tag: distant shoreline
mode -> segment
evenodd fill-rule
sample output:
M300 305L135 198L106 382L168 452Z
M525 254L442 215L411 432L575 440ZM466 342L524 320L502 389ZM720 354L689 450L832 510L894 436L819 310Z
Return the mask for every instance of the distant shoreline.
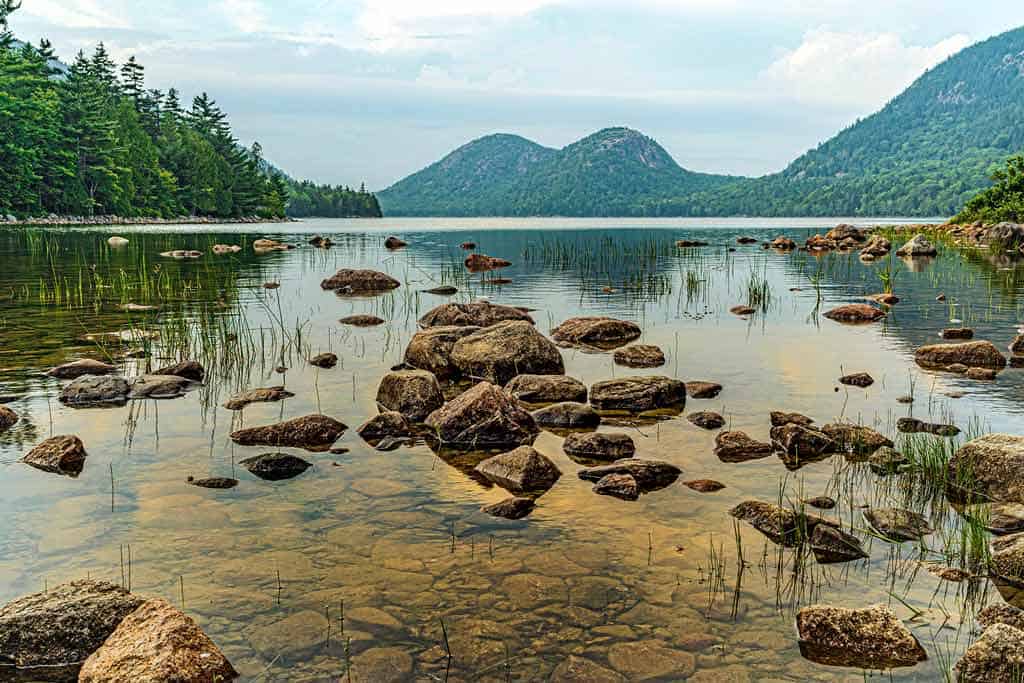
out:
M250 217L230 218L219 218L196 216L170 218L103 216L47 216L49 217L8 220L0 220L0 227L12 226L106 226L173 225L261 224L270 223L299 222L298 219L289 217L271 218Z

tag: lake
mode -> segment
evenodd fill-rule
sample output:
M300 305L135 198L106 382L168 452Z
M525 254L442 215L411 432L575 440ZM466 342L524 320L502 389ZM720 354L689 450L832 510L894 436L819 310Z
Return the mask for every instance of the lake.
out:
M895 422L902 416L958 425L964 433L942 442L948 453L969 437L990 432L1020 433L1024 418L1024 373L1007 368L994 383L922 369L913 362L916 347L937 342L942 328L966 326L1004 351L1024 318L1024 265L1005 256L941 250L934 260L861 262L856 252L820 255L764 249L760 243L785 234L800 243L841 220L386 219L254 225L2 230L0 239L0 393L22 420L0 437L0 603L86 575L166 598L195 618L247 680L541 680L862 681L864 671L809 662L798 647L794 613L813 602L853 607L883 602L904 620L927 651L928 661L891 672L892 680L937 681L973 640L977 610L1003 598L986 578L947 582L927 571L929 562L977 570L979 548L966 542L965 523L919 470L884 478L844 453L797 464L777 456L727 463L715 456L715 435L685 419L692 411L717 411L731 429L768 442L770 411L798 411L820 424L845 420L872 427L909 449ZM379 412L374 400L381 377L400 362L421 316L439 304L482 299L527 309L543 334L572 316L603 315L634 321L667 358L660 369L631 369L615 365L611 351L561 347L566 373L588 384L634 374L719 382L724 388L714 399L688 399L682 414L645 419L614 417L599 429L631 435L639 458L668 461L682 470L678 482L630 501L597 495L562 448L563 435L542 431L534 444L563 474L525 519L510 522L480 511L510 494L470 473L483 454L438 453L422 440L383 452L362 441L354 429ZM175 400L133 400L120 407L73 409L56 400L64 383L43 374L48 368L83 356L114 362L127 378L184 359L198 360L208 371L203 387ZM791 504L822 494L837 499L835 509L815 511L859 537L869 558L821 566L805 548L782 548L728 512L744 500ZM329 415L348 425L337 453L282 449L313 464L288 481L262 481L238 463L269 449L235 445L230 432L313 413ZM34 444L54 434L78 434L90 454L79 477L62 477L18 462ZM862 507L906 507L923 513L936 530L920 543L891 543L866 528ZM822 317L824 311L881 292L886 271L900 300L878 323L850 327ZM391 274L402 286L378 296L340 296L319 286L340 268L370 268ZM241 389L284 385L295 397L231 412L221 405ZM463 265L465 240L513 265L493 273L469 274ZM232 490L210 490L189 485L187 477L237 477ZM262 236L295 245L296 249L255 254L251 243ZM385 324L363 329L338 323L354 313L380 316ZM839 376L867 371L876 381L865 389L838 384ZM340 356L334 369L313 368L307 359L328 351ZM741 317L728 312L758 291L756 313ZM703 494L682 482L715 479L725 488ZM194 261L159 257L174 248L203 251ZM332 238L330 250L307 245L314 233ZM392 233L409 244L391 252L382 243ZM677 249L679 239L707 240L706 248ZM442 284L459 288L451 297L423 292ZM241 245L236 254L214 255L213 244ZM119 250L107 245L111 234L130 240ZM153 311L123 311L126 303L157 306ZM101 335L130 330L128 343Z

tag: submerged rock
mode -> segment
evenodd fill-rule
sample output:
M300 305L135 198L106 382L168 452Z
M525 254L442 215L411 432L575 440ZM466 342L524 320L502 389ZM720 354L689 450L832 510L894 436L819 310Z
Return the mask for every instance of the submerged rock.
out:
M636 480L632 475L624 473L612 473L603 477L596 482L592 489L596 493L600 495L606 495L626 500L638 500L640 493L640 489Z
M843 323L855 324L873 322L885 317L885 313L881 310L870 305L861 303L863 304L850 304L838 307L824 313L823 316L831 320Z
M884 446L893 447L893 442L882 434L868 427L846 423L832 423L822 426L821 431L834 441L839 449L859 455L869 455Z
M479 330L477 326L438 326L417 332L410 341L405 351L404 362L410 367L431 372L439 379L451 379L460 373L451 360L452 349L458 340Z
M898 419L897 426L897 430L903 433L927 433L940 436L949 437L954 437L960 433L960 429L953 425L947 424L943 424L927 423L915 418L906 417Z
M164 376L174 376L184 378L196 382L202 382L205 377L205 369L199 362L192 360L185 360L173 365L164 367L152 372L151 375Z
M392 277L384 273L376 271L363 269L341 269L334 275L322 281L320 286L324 290L331 290L341 293L357 293L355 294L382 292L400 287L401 283Z
M770 422L773 427L780 427L789 424L795 424L805 426L813 424L814 420L801 414L797 413L777 411L770 412Z
M598 427L601 422L600 416L592 407L587 404L571 402L560 402L532 412L533 419L540 427L560 429L593 429Z
M258 388L248 390L235 395L228 400L223 406L229 410L241 410L252 403L265 402L275 402L294 397L293 393L285 389L283 385L274 387Z
M502 322L510 320L520 320L533 323L533 319L526 313L519 309L513 307L493 304L487 301L464 303L451 303L443 304L431 310L419 319L420 326L424 328L455 326L487 327Z
M703 493L714 493L727 487L720 482L708 479L699 479L684 482L682 484L695 491Z
M664 488L674 483L681 473L679 468L667 462L628 458L607 465L585 468L579 471L578 475L581 479L589 481L598 481L610 474L629 474L635 479L642 492L648 492Z
M924 517L918 513L900 508L870 508L863 511L864 518L871 527L887 539L901 542L919 540L924 536L932 533L933 529Z
M176 681L182 683L212 683L216 681L230 682L239 675L219 649L192 619L163 599L156 598L147 601L124 618L99 649L92 653L82 666L78 679L80 683L119 683L125 681Z
M626 458L631 458L635 453L636 447L631 437L627 434L617 433L592 432L583 434L571 434L563 441L563 449L567 455L586 460L617 461Z
M127 400L130 390L128 382L124 377L110 375L102 376L87 375L78 378L67 385L62 389L59 399L62 403L74 407L83 407L113 405L123 405Z
M933 256L937 255L937 248L921 234L917 234L896 251L896 256L905 257Z
M580 344L606 348L624 345L641 336L641 328L633 322L606 317L576 317L568 319L552 330L552 338L557 341L572 344Z
M46 374L59 379L76 379L83 376L90 375L97 376L115 374L117 370L116 366L92 359L81 359L75 361L63 364L50 369Z
M975 332L969 328L948 328L941 331L940 335L943 339L952 340L972 340Z
M131 379L129 397L133 399L169 399L181 397L189 391L202 386L197 382L177 375L145 375Z
M1003 623L997 623L986 628L979 639L969 646L954 667L958 683L1020 683L1024 674L1024 629Z
M866 388L874 384L874 380L869 373L860 372L862 373L857 373L845 375L839 378L839 382L844 385Z
M676 241L676 247L681 248L691 248L709 246L709 242L698 240L685 239L681 239Z
M634 368L650 368L663 366L666 362L665 355L658 346L635 344L615 350L613 357L616 364Z
M851 609L822 605L814 605L803 608L797 613L797 624L801 654L809 660L821 664L883 670L914 665L927 659L925 651L913 634L887 606L880 604L861 609Z
M917 364L927 369L948 369L951 365L959 364L971 368L978 367L982 368L1001 369L1005 367L1007 361L1001 352L991 342L981 340L970 342L928 345L921 347L915 352L915 360Z
M536 505L535 501L531 498L517 497L510 497L499 502L485 506L480 510L483 512L493 516L513 520L521 519L527 516L532 512Z
M276 481L294 478L312 467L312 463L293 455L284 453L267 453L241 460L240 464L257 477L270 481Z
M775 543L788 547L794 547L808 541L816 526L820 524L836 526L834 522L817 516L804 513L799 514L793 510L784 508L774 504L751 500L740 503L730 510L729 514L738 520L748 523Z
M802 499L801 502L809 506L820 509L833 509L836 505L836 501L832 498L828 496L818 496L809 498Z
M385 320L377 316L365 314L358 314L345 317L338 320L341 324L359 327L371 327L383 324Z
M425 293L437 295L448 296L458 293L458 289L456 287L448 285L449 286L440 286L424 290Z
M524 321L505 321L477 331L456 341L451 350L451 361L462 375L503 385L520 373L540 375L564 375L564 363L558 348L549 340L537 331L531 323Z
M52 667L67 666L67 678L73 680L79 664L99 648L126 616L134 611L143 603L142 599L115 585L103 581L78 580L50 587L46 591L23 597L0 607L0 664L12 664L18 667Z
M517 401L496 386L487 382L481 382L432 413L426 419L427 426L433 428L443 445L473 449L532 444L539 430L531 415L520 406Z
M328 352L317 355L309 359L309 364L324 369L330 369L335 367L339 360L336 354Z
M745 433L741 431L727 431L719 433L716 437L714 454L723 462L736 463L768 457L772 454L773 448L771 444L757 441L751 438Z
M724 417L715 412L709 411L702 411L689 414L686 419L696 426L709 430L719 429L724 426L726 422Z
M752 315L756 313L756 309L751 306L747 305L736 305L729 309L729 312L735 315L740 316L747 316Z
M346 425L330 417L314 414L271 425L238 430L230 434L231 439L241 445L255 445L302 448L308 450L326 450L347 430Z
M387 373L382 379L376 395L376 402L384 408L398 412L412 422L422 422L432 412L444 405L444 398L438 379L431 373L424 370L401 370Z
M233 478L221 477L216 477L196 479L191 476L187 478L187 483L200 488L217 489L228 489L233 488L238 485L238 480Z
M591 387L590 396L590 403L598 410L626 411L636 413L666 408L681 408L686 399L686 386L682 381L660 376L648 376L646 377L629 377L598 382Z
M893 448L888 446L882 446L874 451L868 458L869 467L877 475L884 476L896 474L908 466L909 462L904 455L900 453Z
M952 500L964 502L974 500L1014 503L1024 503L1024 436L1001 434L996 433L976 438L962 445L950 459L947 466L947 494Z
M14 411L0 404L0 433L4 432L16 424L20 418Z
M588 393L586 385L574 378L563 375L557 375L519 374L511 379L505 386L505 391L518 400L533 403L563 402L582 403L586 402Z
M515 494L533 493L537 494L545 492L553 486L561 476L561 472L553 462L530 446L522 446L512 451L486 459L476 466L475 471L490 481Z
M705 381L691 381L685 383L685 387L687 396L694 399L712 399L718 396L721 392L723 388L721 384L715 382Z
M411 426L404 416L396 411L385 411L371 418L357 428L357 432L363 439L372 444L387 439L401 439L411 436Z
M817 524L811 534L810 545L818 564L827 564L851 561L869 557L856 537L837 528L824 524Z
M88 456L81 440L76 436L70 435L52 436L33 448L23 457L21 461L37 469L48 472L72 477L76 477L83 471L85 461Z

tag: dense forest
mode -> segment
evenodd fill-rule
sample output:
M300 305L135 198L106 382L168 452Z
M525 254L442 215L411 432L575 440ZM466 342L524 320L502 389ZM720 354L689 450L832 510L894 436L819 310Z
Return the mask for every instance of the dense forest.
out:
M988 223L1008 222L1024 222L1024 156L1015 156L1008 161L1005 167L994 172L992 176L993 185L968 201L962 212L954 218L954 222L965 223L980 221Z
M244 148L233 135L226 115L206 93L196 96L186 109L174 88L164 91L146 88L144 68L133 56L124 65L116 65L101 42L90 56L81 51L68 67L57 59L52 45L45 39L35 46L13 40L7 19L20 5L13 0L0 0L0 216L76 215L174 218L187 215L229 218L256 216L267 218L284 217L287 208L296 216L380 216L375 198L367 192L294 182L265 163L259 143Z
M492 136L472 142L379 194L385 213L416 215L562 215L701 216L757 215L772 216L949 216L958 212L968 200L991 184L989 175L1009 157L1024 151L1024 28L1018 28L967 48L926 73L879 112L858 122L799 158L781 172L759 178L730 178L692 173L679 168L657 144L637 134L627 142L613 128L557 151L515 136Z

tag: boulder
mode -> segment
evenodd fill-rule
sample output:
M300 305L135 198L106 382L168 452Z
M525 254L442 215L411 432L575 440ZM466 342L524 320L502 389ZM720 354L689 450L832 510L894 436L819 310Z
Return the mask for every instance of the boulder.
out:
M403 414L396 411L385 411L371 418L357 428L357 433L366 441L372 443L379 442L385 439L400 439L409 437L411 433L411 426Z
M748 523L775 543L787 547L796 547L808 541L816 526L820 524L836 526L834 522L817 516L804 513L800 514L790 509L783 508L777 505L758 501L745 501L732 508L728 513L738 520Z
M815 234L806 240L805 247L808 251L829 251L837 248L837 245L835 241L820 234Z
M661 376L648 376L644 377L628 377L598 382L591 387L590 402L597 410L622 411L636 413L660 409L681 408L686 402L686 386L682 381Z
M979 437L962 445L950 459L947 465L947 494L953 501L964 502L975 500L1024 504L1024 436L995 433Z
M476 273L487 272L511 266L512 262L502 258L488 256L483 254L475 253L469 255L464 261L465 267L471 272Z
M743 245L755 244L759 241L755 238L747 236L742 236L736 239L738 244Z
M817 562L821 564L827 564L851 561L868 557L859 540L854 536L837 528L824 524L817 524L811 534L810 546Z
M870 455L883 446L893 447L894 443L882 434L868 427L846 423L831 423L823 426L821 430L824 434L834 441L839 450L860 455Z
M324 290L331 290L341 293L357 293L355 294L382 292L401 287L399 281L384 273L376 271L363 269L341 269L334 275L322 281L320 286Z
M493 304L486 301L466 303L451 303L443 304L431 310L419 319L420 327L429 328L445 326L459 326L486 327L509 320L521 320L533 323L532 319L526 312L514 307Z
M552 338L556 341L571 344L579 344L593 346L601 348L611 348L623 345L641 336L642 331L638 325L632 322L606 317L577 317L568 319L552 330Z
M536 503L533 499L520 497L510 497L499 502L485 506L480 510L485 513L497 517L513 520L521 519L529 515L535 507Z
M401 370L387 373L382 379L376 395L376 402L385 409L396 411L410 421L421 422L432 412L444 405L444 398L439 382L433 374L425 370Z
M836 447L835 442L824 433L811 427L790 423L785 425L772 428L770 433L773 445L784 453L797 456L816 456L834 452Z
M20 460L37 469L48 472L73 477L77 477L83 470L85 461L88 456L81 441L77 436L69 435L62 435L49 438L33 448Z
M67 385L62 389L59 399L62 403L74 407L83 407L113 405L123 405L127 400L130 390L128 381L124 377L110 375L100 376L87 375L78 378Z
M718 396L721 392L723 388L721 384L707 381L691 381L685 383L685 387L687 396L694 399L712 399Z
M571 402L576 403L586 402L588 393L585 385L577 379L563 375L549 375L521 374L512 378L505 386L505 391L518 400L531 403Z
M309 364L324 369L330 369L335 367L339 360L336 354L328 352L326 353L319 354L309 359Z
M330 417L315 414L296 418L276 424L238 430L230 434L231 439L241 445L255 445L299 448L316 451L328 449L347 429L346 425Z
M606 495L626 500L638 500L640 493L640 489L636 480L632 475L623 473L613 473L603 477L595 483L592 490L599 495Z
M861 257L868 259L876 258L887 255L891 250L891 242L880 235L875 235L870 238L865 246L861 249L860 253Z
M865 388L874 384L874 379L870 374L862 372L860 373L847 374L839 378L839 383L844 385Z
M358 314L345 317L340 319L339 322L344 325L348 325L358 327L371 327L383 324L385 320L377 316L364 314Z
M915 354L915 360L917 364L927 369L946 369L953 364L961 364L970 368L978 367L983 368L1000 369L1004 368L1007 362L1005 357L991 342L981 340L970 342L928 345L918 348Z
M163 599L156 598L147 601L124 618L99 649L92 653L82 666L78 679L80 683L102 683L175 681L181 683L208 683L232 681L239 675L219 649L192 619Z
M689 414L686 419L696 426L709 430L719 429L724 426L726 422L723 416L715 412L709 411L700 411Z
M626 367L639 368L650 368L663 366L666 362L665 355L658 346L634 344L615 350L613 357L615 363Z
M173 365L164 367L152 372L151 375L166 376L176 376L196 382L202 382L205 377L205 369L201 364L193 360L185 360Z
M390 249L398 249L407 246L407 242L395 236L390 236L386 238L384 244L385 248Z
M876 475L885 476L899 473L909 465L909 462L904 455L900 453L893 448L888 446L882 446L874 451L868 458L869 467Z
M683 484L692 490L703 493L711 493L719 491L727 487L720 482L708 479L699 479L683 482Z
M553 462L530 446L522 446L512 451L488 458L477 465L475 471L493 483L515 494L540 494L551 488L561 476L561 472Z
M857 242L864 242L868 239L868 235L866 231L855 227L849 224L839 224L827 232L825 238L838 242L846 240L851 240Z
M56 667L70 664L66 679L73 680L79 664L95 652L114 631L124 618L138 608L144 601L121 588L103 581L79 580L51 587L46 591L23 597L0 607L0 663L12 664L19 667Z
M632 439L628 434L617 433L591 432L589 433L576 433L568 435L563 443L563 449L567 455L584 460L603 461L615 461L631 457L635 454L636 448Z
M438 326L419 331L411 338L404 355L404 363L410 367L431 372L439 379L449 379L458 375L458 370L451 360L451 352L454 345L461 338L472 334L481 328L473 326Z
M248 390L235 395L228 400L223 406L229 410L241 410L252 403L265 402L275 402L289 398L294 397L293 393L285 389L283 385L274 387L258 388Z
M4 406L0 405L0 433L1 433L9 429L19 421L19 416L12 410Z
M131 379L129 397L133 399L169 399L181 397L189 391L202 386L197 382L175 375L145 375Z
M241 460L240 464L257 477L270 481L279 481L293 478L301 474L311 467L312 463L293 455L284 453L267 453Z
M50 369L46 374L59 379L76 379L83 376L90 375L96 376L113 374L117 372L117 367L103 362L91 359L81 359L76 361L63 364Z
M837 307L824 313L823 316L833 321L850 324L857 324L874 322L886 316L882 310L868 304L861 303L859 304L850 304Z
M917 234L896 251L896 255L902 257L909 257L932 256L938 255L936 247L921 234Z
M1019 683L1024 675L1024 629L1000 622L986 628L979 639L969 646L954 667L958 683Z
M952 340L969 340L973 339L974 333L973 329L969 328L946 328L939 334L943 339Z
M462 375L503 385L520 373L542 375L564 375L564 363L559 349L530 323L525 321L505 321L483 329L461 338L452 346L451 361Z
M901 542L906 541L916 541L933 532L932 528L924 517L918 513L900 508L870 508L863 511L864 518L872 528L887 539Z
M795 241L785 236L777 236L770 244L771 247L775 249L787 251L796 249L797 245Z
M674 483L681 473L679 468L667 462L627 458L607 465L603 465L582 469L577 473L580 478L587 481L598 481L610 474L629 474L635 479L642 492L647 492L664 488Z
M898 419L897 428L901 433L927 433L939 436L950 437L954 437L960 433L960 429L953 425L945 424L928 423L916 418L905 417Z
M912 666L928 659L925 651L913 634L887 606L879 604L860 609L852 609L823 605L813 605L800 609L797 615L797 625L801 653L806 659L820 664L882 670Z
M320 235L316 235L308 240L308 244L314 247L319 248L329 248L334 244L329 238L325 238Z
M788 424L795 424L805 426L813 424L814 420L799 413L792 412L772 411L770 414L770 422L773 427L779 427Z
M773 448L771 444L757 441L751 438L745 433L741 431L727 431L719 433L716 437L714 454L723 462L736 463L768 457L772 454Z
M520 406L518 402L496 386L487 382L481 382L432 413L426 418L426 424L433 429L443 445L473 449L525 445L532 444L539 430L531 415Z
M588 404L572 402L560 402L534 411L532 415L537 425L543 428L566 429L595 429L600 425L601 421L600 415Z

